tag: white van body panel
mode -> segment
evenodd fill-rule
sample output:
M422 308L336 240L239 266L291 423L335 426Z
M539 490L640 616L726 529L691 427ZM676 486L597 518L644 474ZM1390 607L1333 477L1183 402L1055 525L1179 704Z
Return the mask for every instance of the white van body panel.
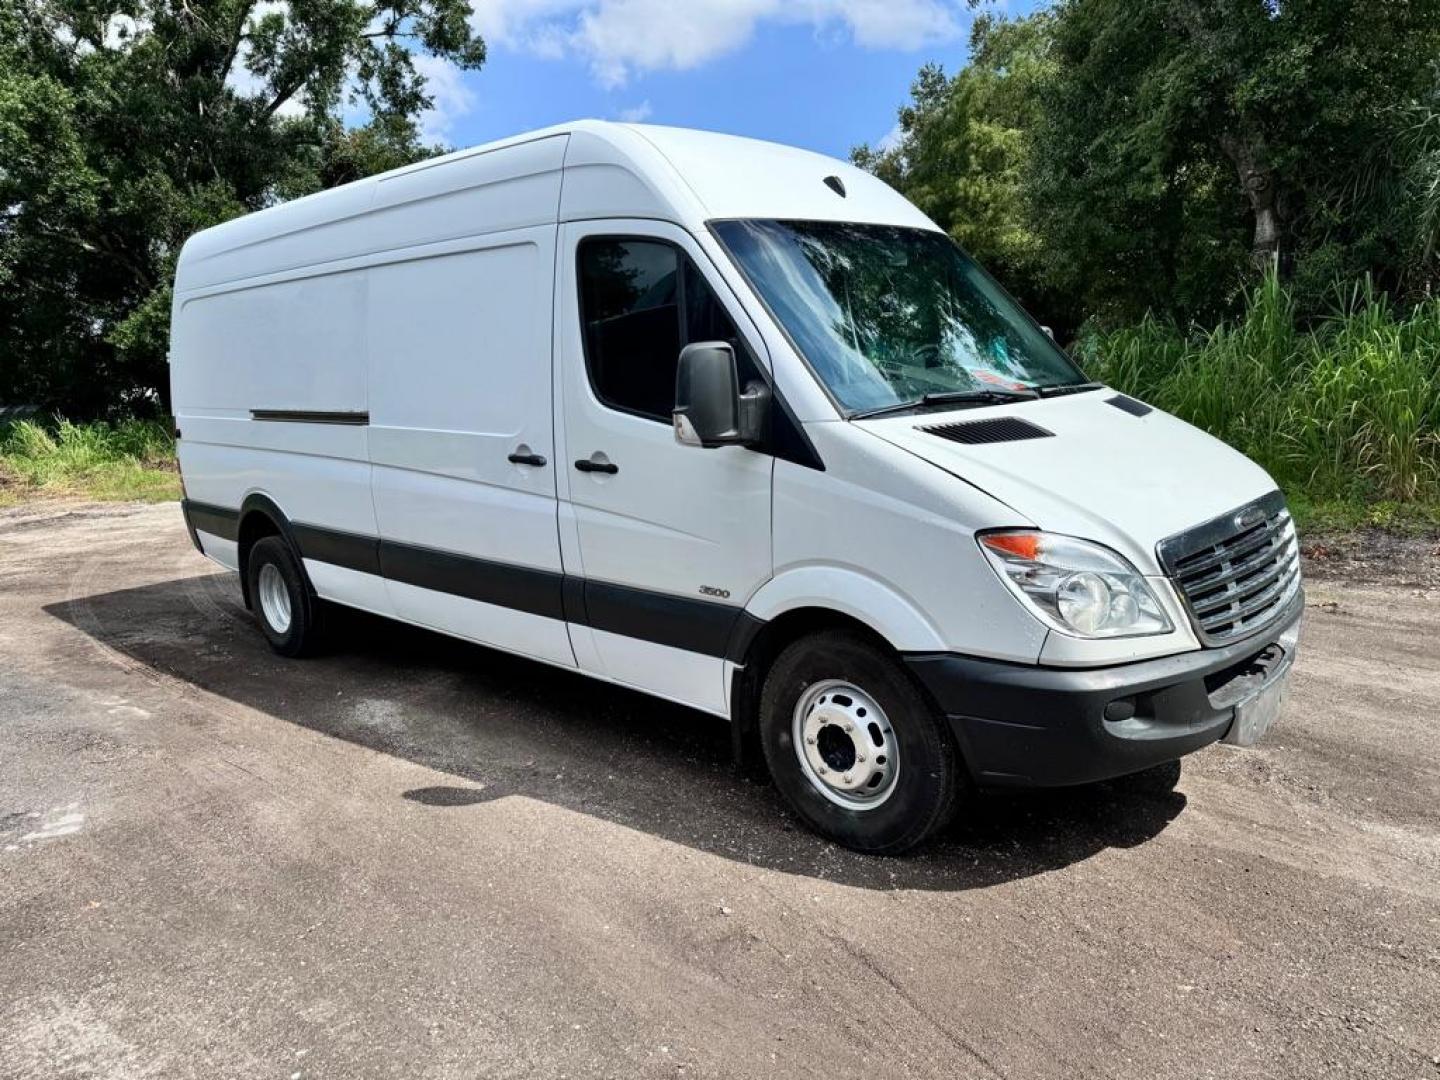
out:
M775 579L760 598L770 619L784 609L790 592L815 597L815 607L842 606L903 652L955 651L1035 662L1044 643L1046 628L1020 608L985 560L970 557L976 531L1011 513L991 497L915 460L912 456L873 437L853 423L833 422L807 425L806 431L826 465L824 472L778 461L775 480Z
M1099 391L988 408L985 417L1020 416L1052 433L1055 437L982 445L960 444L926 432L922 429L976 416L946 411L858 421L857 425L979 487L1048 530L1097 541L1123 554L1143 575L1162 576L1155 549L1160 540L1274 490L1274 481L1258 466L1222 442L1157 409L1137 418L1106 403L1115 391Z
M324 599L378 615L389 617L398 617L387 582L374 574L358 571L316 559L304 559L303 564L317 595Z

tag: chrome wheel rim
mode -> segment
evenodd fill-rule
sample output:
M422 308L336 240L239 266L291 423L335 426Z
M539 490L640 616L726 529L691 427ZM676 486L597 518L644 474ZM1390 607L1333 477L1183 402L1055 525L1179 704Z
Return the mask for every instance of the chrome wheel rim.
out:
M810 685L801 695L794 709L792 728L795 751L803 773L815 789L831 802L850 810L871 811L885 802L894 791L900 765L899 750L887 717L876 701L862 689L844 680L826 680Z
M276 633L283 634L287 632L291 622L292 612L289 590L281 573L273 563L267 563L260 568L258 580L259 601L262 613L267 623Z

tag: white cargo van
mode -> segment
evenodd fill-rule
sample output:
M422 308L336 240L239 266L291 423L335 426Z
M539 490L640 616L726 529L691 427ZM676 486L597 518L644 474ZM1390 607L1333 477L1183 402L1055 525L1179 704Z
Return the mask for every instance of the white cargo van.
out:
M758 741L773 778L801 818L840 843L872 851L902 851L932 834L973 786L1074 784L1160 767L1218 739L1250 744L1273 719L1295 653L1302 602L1295 531L1275 483L1245 457L1172 417L1090 381L1020 308L925 216L875 177L833 159L762 142L678 129L583 121L452 154L247 216L196 235L182 249L175 282L171 366L187 522L201 552L239 573L245 598L275 650L290 656L310 650L327 603L359 608L608 680L731 719L738 748Z

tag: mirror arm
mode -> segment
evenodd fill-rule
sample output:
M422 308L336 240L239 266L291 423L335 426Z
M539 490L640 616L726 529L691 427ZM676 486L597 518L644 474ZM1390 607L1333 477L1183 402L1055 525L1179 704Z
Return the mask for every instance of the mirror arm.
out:
M739 397L738 429L735 443L752 447L762 445L766 440L771 400L771 391L768 385L758 380L751 380Z

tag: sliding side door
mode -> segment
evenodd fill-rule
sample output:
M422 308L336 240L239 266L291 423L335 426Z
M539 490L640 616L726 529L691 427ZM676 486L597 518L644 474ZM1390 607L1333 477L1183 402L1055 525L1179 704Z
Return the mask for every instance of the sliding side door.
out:
M551 320L556 226L546 225L486 236L484 247L392 263L370 270L370 450L381 565L397 616L485 644L567 665L575 665L562 608L562 576L558 537L552 401Z

